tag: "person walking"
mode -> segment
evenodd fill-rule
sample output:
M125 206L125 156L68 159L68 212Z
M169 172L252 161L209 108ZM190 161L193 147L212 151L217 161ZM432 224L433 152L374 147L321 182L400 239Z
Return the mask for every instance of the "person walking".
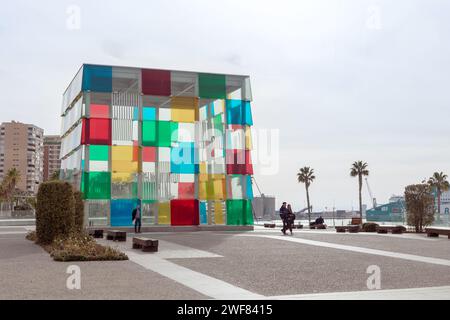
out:
M287 225L286 226L288 210L287 207L287 203L285 202L283 202L281 207L279 211L280 215L280 217L283 223L283 227L282 230L281 230L284 235L286 235Z
M140 204L138 204L136 208L132 211L132 219L134 224L135 232L136 233L141 233L141 211Z
M287 229L291 230L290 231L290 234L293 235L292 229L294 224L295 219L296 217L292 210L290 203L287 207L287 211L288 211L286 219L287 221Z

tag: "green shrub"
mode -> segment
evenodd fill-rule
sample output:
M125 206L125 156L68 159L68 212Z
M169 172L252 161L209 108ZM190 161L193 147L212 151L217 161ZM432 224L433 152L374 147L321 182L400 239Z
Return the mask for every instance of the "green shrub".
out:
M73 191L75 209L74 224L74 228L75 232L80 232L83 230L84 226L84 209L83 194L79 191Z
M36 209L36 230L38 241L43 244L50 244L55 238L63 236L68 236L74 227L74 216L75 212L74 198L71 185L69 183L60 181L49 181L41 184L38 191Z
M82 232L83 233L73 234L68 237L60 238L55 239L52 245L52 249L50 250L50 254L55 261L97 261L128 260L128 257L123 253L113 248L107 246L103 246L97 243L92 237L87 234Z
M31 241L36 242L37 240L37 238L36 231L29 231L26 236L26 239Z
M377 223L369 222L365 222L367 223L363 223L362 227L362 231L365 232L376 232L376 229L378 225Z

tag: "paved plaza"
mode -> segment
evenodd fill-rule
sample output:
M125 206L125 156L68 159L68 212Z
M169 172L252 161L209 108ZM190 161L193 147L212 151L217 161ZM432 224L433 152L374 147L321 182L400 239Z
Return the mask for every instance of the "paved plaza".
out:
M450 240L445 237L429 238L422 234L384 235L370 233L348 234L339 234L331 230L322 231L304 230L295 232L293 236L283 236L279 231L255 227L255 231L243 232L212 232L154 233L141 235L159 240L159 253L146 253L131 249L131 233L126 242L98 241L117 247L128 255L131 260L114 262L79 262L67 263L55 262L39 247L24 238L29 227L0 227L0 299L450 299ZM81 268L81 290L69 290L66 286L68 266L75 264ZM367 283L371 274L366 271L374 266L380 270L380 289L369 290Z

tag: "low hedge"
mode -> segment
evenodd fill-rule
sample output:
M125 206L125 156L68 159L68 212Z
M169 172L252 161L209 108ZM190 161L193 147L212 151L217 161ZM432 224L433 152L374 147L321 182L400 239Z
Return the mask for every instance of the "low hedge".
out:
M376 232L376 229L378 225L377 223L369 222L365 222L367 223L363 223L362 227L362 231L365 232Z
M55 261L103 261L124 260L128 260L127 255L115 249L108 246L103 246L99 244L90 236L84 233L74 234L68 237L55 239L50 249L50 254Z

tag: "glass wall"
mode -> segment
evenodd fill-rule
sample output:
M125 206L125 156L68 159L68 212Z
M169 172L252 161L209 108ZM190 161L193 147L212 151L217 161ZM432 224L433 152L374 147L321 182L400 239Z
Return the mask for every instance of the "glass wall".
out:
M61 153L64 169L63 177L69 181L76 171L79 186L85 197L89 223L116 226L131 226L131 211L140 203L142 207L142 221L144 225L196 225L200 224L235 225L253 224L253 217L251 207L253 169L250 156L252 117L250 103L252 99L249 78L242 76L91 65L85 65L74 81L73 86L82 90L82 96L75 99L68 109L64 110L62 122L63 144ZM72 96L66 91L63 104Z

